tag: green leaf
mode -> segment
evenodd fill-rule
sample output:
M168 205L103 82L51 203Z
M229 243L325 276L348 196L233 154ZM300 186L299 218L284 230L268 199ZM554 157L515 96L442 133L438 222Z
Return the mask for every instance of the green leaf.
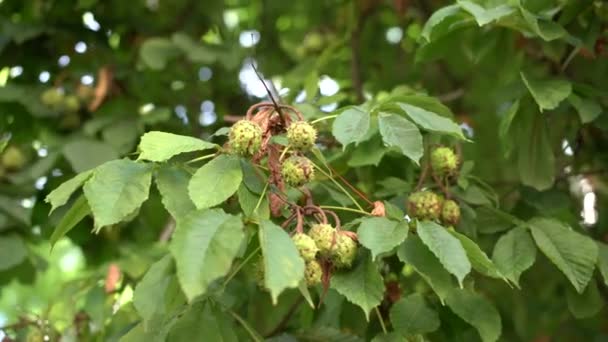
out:
M156 185L162 197L162 203L170 214L177 220L182 218L195 209L194 204L188 195L188 187L191 177L188 172L176 166L166 166L158 169L155 178Z
M550 41L564 37L568 35L567 31L561 26L557 23L550 20L543 19L538 17L521 6L519 6L520 12L528 27L528 29L546 41Z
M370 127L370 114L359 107L353 106L342 111L340 115L335 120L332 127L332 132L336 139L342 144L344 148L351 143L360 143L366 135Z
M434 28L443 22L452 17L454 17L462 11L459 5L453 4L436 10L426 22L421 33L421 37L423 37L427 42L431 42L432 38L438 38L432 35Z
M504 279L504 277L482 249L472 240L466 236L457 232L451 232L460 242L465 250L468 258L471 263L472 267L477 271L489 277L495 278Z
M432 252L423 244L419 237L411 234L400 247L398 251L398 256L400 260L413 267L431 287L443 302L453 287L452 278Z
M106 163L96 168L92 176L84 185L83 190L94 217L96 231L102 227L118 223L136 211L148 197L152 170L150 165L136 162L126 159L122 159Z
M377 135L368 140L361 143L353 150L351 158L348 161L348 166L353 167L359 167L364 166L373 165L377 166L388 151L383 144L381 137Z
M50 238L51 247L53 246L64 236L79 223L83 219L91 213L91 210L84 196L85 195L80 195L75 201L70 209L66 212L53 232Z
M268 220L263 220L259 227L259 239L263 257L264 273L264 282L265 286L270 292L273 303L276 305L278 297L286 288L297 288L304 275L305 264L292 240L285 230Z
M163 38L150 38L145 40L140 49L140 56L142 61L150 68L154 70L160 70L164 69L168 61L169 61L180 55L180 51L169 39Z
M446 299L447 306L457 315L465 321L477 329L478 332L484 342L490 342L497 341L501 334L502 327L500 315L492 303L477 293L468 290L460 289L454 289Z
M436 311L429 307L424 298L418 292L398 300L392 307L390 311L390 318L393 328L398 332L405 335L409 335L424 334L432 332L438 329L440 325L439 317Z
M407 237L409 228L407 222L403 221L399 222L388 219L384 217L371 217L361 219L361 223L358 229L358 238L360 243L371 251L374 260L379 254L390 251L402 243L405 239Z
M135 288L133 295L133 303L138 313L143 319L144 330L148 331L149 324L154 324L161 320L185 302L184 296L179 288L179 284L175 275L175 268L173 260L170 255L166 255L150 267L144 276Z
M554 80L556 79L548 80L545 79L541 80L531 78L523 72L519 74L538 105L541 112L544 110L551 110L557 108L557 106L571 94L572 88L570 82L563 80Z
M15 234L9 234L0 236L0 271L4 271L22 263L28 255L28 251L26 246L22 238Z
M605 302L599 292L596 282L592 280L581 295L568 286L566 293L566 297L569 310L575 318L580 319L588 318L593 316L600 312Z
M379 116L379 126L382 137L385 144L392 147L398 147L402 154L403 154L418 164L423 152L422 136L416 126L408 120L400 116L392 114L380 113Z
M508 157L511 153L514 147L515 143L510 137L510 134L513 121L517 114L519 109L520 104L520 100L516 100L510 107L503 116L500 122L499 131L499 137L503 147L505 151L505 156Z
M464 278L471 270L471 264L467 257L466 252L459 240L453 236L443 227L431 221L418 221L417 232L421 240L438 259L448 272L456 276L461 286Z
M31 222L32 210L31 208L26 208L22 205L20 200L6 196L0 194L0 213L3 212L14 220L25 226L30 226Z
M525 119L524 127L520 127L518 143L518 168L522 183L541 191L549 188L553 185L555 178L555 159L551 145L548 129L544 117L538 114L534 114L534 116Z
M178 279L185 294L190 303L196 297L205 293L208 287L212 282L228 273L234 259L237 255L245 235L240 217L227 214L220 209L210 209L193 211L177 223L174 235L169 247L176 263Z
M600 272L603 277L604 281L607 287L608 285L608 245L607 245L603 243L597 242L598 248L598 256L597 265Z
M163 162L178 154L183 153L211 149L219 147L215 144L211 143L193 137L180 135L157 131L153 131L147 133L142 136L138 149L140 153L138 160L147 160L157 162Z
M578 293L582 293L592 277L598 255L598 247L593 240L572 230L561 222L553 219L536 218L528 222L531 229L532 235L538 247L564 274L570 281Z
M45 202L50 203L52 207L49 213L49 215L57 208L64 205L68 201L70 197L77 189L81 187L84 182L89 179L93 172L94 171L90 170L79 174L75 176L69 180L63 183L46 196Z
M515 8L508 5L501 5L490 9L486 9L476 3L469 1L457 0L460 7L474 16L477 23L480 27L490 23L515 12Z
M344 296L352 303L359 306L363 310L366 317L369 321L369 311L381 303L384 293L384 285L383 280L376 265L370 256L366 256L349 271L334 274L331 279L331 287Z
M242 183L239 188L237 193L240 205L242 210L246 217L249 217L257 219L270 219L270 211L268 199L266 195L260 199L261 195L257 195L252 192ZM260 204L258 205L258 200Z
M68 160L74 171L79 173L89 170L109 161L119 158L119 154L117 152L111 145L94 140L82 139L78 139L65 144L62 151L65 157Z
M596 101L589 98L582 98L572 93L568 98L571 105L576 109L583 124L591 122L597 118L602 112L602 108Z
M500 237L495 246L492 257L494 263L501 273L519 287L519 281L520 275L534 264L536 257L536 248L532 239L528 231L523 227L516 227Z
M219 309L210 303L206 302L202 303L198 303L192 306L180 317L172 328L167 338L167 341L176 342L190 342L194 340L198 337L206 341L231 342L237 342L236 328L230 317Z
M416 106L404 103L398 103L399 107L417 124L428 131L436 132L448 134L460 139L465 139L462 133L462 130L458 124L451 120L435 113Z
M193 175L188 187L189 195L197 208L202 209L215 206L223 202L233 195L238 189L243 179L243 175L240 163L238 157L233 155L220 155L209 162L197 170L195 174Z

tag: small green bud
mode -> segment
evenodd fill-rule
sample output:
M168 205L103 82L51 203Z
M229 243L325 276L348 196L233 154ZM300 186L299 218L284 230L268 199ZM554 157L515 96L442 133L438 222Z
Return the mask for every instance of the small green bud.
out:
M314 146L317 135L316 129L306 121L296 121L289 125L287 129L287 138L290 146L296 150L301 151L308 151Z
M27 159L24 153L17 147L11 145L6 148L3 153L1 158L2 166L7 170L11 171L15 171L19 170L23 168L27 162Z
M308 158L299 156L292 156L284 161L281 166L281 174L284 181L289 185L294 187L298 187L303 185L311 181L314 177L314 169L312 164Z
M443 198L431 191L419 191L413 193L409 196L407 206L408 210L408 214L411 218L415 218L421 220L435 220L440 217Z
M80 108L80 101L76 95L70 95L66 96L63 102L63 108L64 106L66 112L77 112Z
M454 226L452 225L457 225L460 220L461 214L459 205L455 201L451 200L446 200L443 205L441 213L441 219L444 224Z
M458 158L452 149L447 147L439 147L434 150L431 154L431 166L433 170L437 175L442 176L451 176L457 173L459 163Z
M240 155L247 156L251 156L258 152L261 146L262 138L262 129L258 124L249 120L240 120L232 126L229 132L229 143L233 151Z
M323 273L322 268L319 262L315 260L313 260L306 263L305 270L305 279L307 286L313 286L321 283Z
M350 268L356 256L357 252L357 243L353 239L346 235L338 233L336 236L336 242L334 246L333 246L331 259L333 263L336 268Z
M316 224L311 227L308 234L314 241L319 250L319 253L323 256L330 256L332 248L334 243L335 229L331 225L325 224Z
M316 245L314 240L310 236L303 233L296 233L292 238L295 245L303 259L308 262L314 260L319 249Z

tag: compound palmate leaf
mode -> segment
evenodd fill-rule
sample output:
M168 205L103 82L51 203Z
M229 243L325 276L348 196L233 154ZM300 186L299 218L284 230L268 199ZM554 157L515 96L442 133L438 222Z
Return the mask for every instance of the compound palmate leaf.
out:
M593 274L598 256L598 247L594 241L588 237L574 231L561 222L553 219L540 218L536 218L528 222L534 239L538 247L564 274L572 284L578 293L583 293Z
M176 262L178 278L182 288L189 301L206 292L208 286L215 280L225 275L230 269L232 262L239 250L241 243L245 236L243 229L243 224L240 217L228 214L220 209L195 210L177 222L176 230L170 245L171 252Z
M288 288L296 288L304 276L304 262L291 238L282 228L267 220L260 223L259 238L263 257L264 275L264 283L266 288L269 289L273 302L276 304L278 297L282 291Z
M211 143L192 137L157 131L153 131L147 133L142 136L138 149L140 153L139 159L160 162L166 161L172 157L181 153L217 148L216 144Z
M421 240L438 259L448 272L455 275L462 287L462 282L466 276L471 270L471 264L467 256L467 254L460 241L449 233L445 228L431 221L422 221L418 223L417 232Z
M190 197L198 209L202 209L212 207L225 201L237 191L243 179L243 174L238 157L233 155L220 155L198 169L192 177L188 186L188 190Z
M118 223L137 210L144 201L148 198L151 181L152 171L151 165L137 162L127 159L123 159L108 162L96 168L92 176L84 185L83 190L90 208L94 217L96 229L113 224Z
M373 261L371 256L367 255L364 259L359 262L353 269L347 272L337 273L331 278L331 287L344 296L351 302L360 307L364 312L367 318L369 319L370 310L379 305L383 297L384 291L384 284L377 266Z

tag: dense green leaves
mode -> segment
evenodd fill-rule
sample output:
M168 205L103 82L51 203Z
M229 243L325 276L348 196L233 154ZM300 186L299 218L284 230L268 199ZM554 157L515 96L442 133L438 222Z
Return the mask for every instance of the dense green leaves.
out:
M121 221L134 212L148 197L151 182L152 170L150 166L145 164L136 162L127 159L123 159L105 163L96 169L91 177L85 184L83 188L85 196L93 214L95 221L95 226L97 230L105 226L117 223Z
M374 260L379 254L390 251L404 241L408 234L409 227L406 221L396 222L383 217L362 218L358 231L358 238L360 243L371 251Z
M570 281L578 293L583 293L593 274L598 256L598 247L590 238L573 231L562 223L552 219L537 218L532 220L528 223L531 228L532 235L538 247L562 272Z
M3 271L19 264L26 258L28 252L25 244L22 238L17 235L10 234L12 235L0 236L0 271Z
M494 263L504 276L515 284L519 286L519 278L522 273L534 264L536 257L536 248L528 230L523 227L517 227L504 234L497 242L494 248L492 259Z
M236 192L242 181L243 175L240 163L238 157L231 155L220 155L209 162L197 170L190 182L188 188L189 195L192 200L198 209L202 209L215 206L226 200Z
M237 216L227 214L219 209L193 211L177 223L177 227L170 245L171 252L175 259L179 281L184 292L189 301L200 295L204 294L211 283L215 280L227 274L245 236L241 219Z
M569 82L561 80L537 80L522 72L521 77L524 83L532 95L539 107L541 111L554 109L571 94L572 88Z
M467 274L471 271L471 264L467 256L467 253L458 239L450 234L445 228L431 221L422 221L418 223L417 232L421 240L438 259L448 272L455 275L462 287L462 282Z
M166 161L172 157L181 153L205 150L208 149L216 148L217 145L192 137L173 134L164 132L154 131L146 133L142 137L138 149L140 153L139 159L160 162Z
M362 109L358 107L351 107L342 111L334 121L332 131L337 140L345 147L351 143L358 143L362 141L370 127L370 115Z
M304 262L289 235L280 227L269 221L263 221L260 225L259 235L260 245L263 257L264 275L264 281L265 287L269 289L274 304L278 297L284 289L297 287L304 274Z
M454 289L446 299L446 303L453 312L465 321L475 327L484 342L490 342L498 340L501 334L502 326L500 315L494 306L489 301L479 294L468 290L459 289Z
M423 297L420 294L416 293L401 299L394 303L390 311L390 316L391 322L395 330L404 335L410 335L423 334L435 331L440 325L440 321L437 312L430 308Z
M376 264L372 261L371 256L367 256L361 260L356 264L352 270L335 274L331 280L331 287L347 298L352 303L359 306L364 312L367 318L369 319L370 310L379 305L383 297L384 291L384 284Z
M422 137L417 127L408 120L397 115L392 114L380 113L379 116L379 128L384 142L387 146L396 147L406 156L412 160L417 164L423 153Z

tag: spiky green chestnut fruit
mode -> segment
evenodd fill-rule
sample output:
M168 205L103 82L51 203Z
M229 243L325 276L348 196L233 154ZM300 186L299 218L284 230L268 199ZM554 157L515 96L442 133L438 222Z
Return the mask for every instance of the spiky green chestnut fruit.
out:
M409 196L407 206L408 210L408 214L411 218L415 218L421 220L435 220L439 218L441 213L443 198L431 191L419 191L413 193Z
M249 120L239 120L231 128L229 132L229 143L233 151L240 155L246 156L250 156L258 152L261 146L262 136L262 129L258 124Z
M459 205L455 201L451 200L447 200L443 203L443 207L441 213L441 220L444 224L453 226L459 223L461 214Z
M336 240L335 244L332 249L331 258L333 265L337 268L350 268L356 256L358 247L356 242L351 238L347 235L338 233L336 236Z
M27 162L27 159L24 153L17 147L11 145L6 148L3 153L1 159L2 166L7 170L11 171L15 171L19 170L24 167Z
M319 250L319 253L323 256L330 256L331 254L332 247L334 243L334 237L336 232L334 228L330 225L326 224L316 224L311 227L308 234L314 241Z
M305 268L305 279L307 286L313 286L321 283L323 273L322 268L319 262L315 260L307 261Z
M287 129L287 138L290 146L296 150L301 151L307 151L311 149L314 145L317 137L317 132L315 128L306 121L298 121L291 123Z
M313 179L314 175L314 170L313 166L311 162L308 158L300 156L292 156L284 161L281 166L281 174L284 181L289 185L294 187L298 187L303 185L307 183Z
M437 175L442 176L450 176L456 174L458 167L459 162L458 158L452 149L447 147L439 147L432 151L431 156L431 166L433 170Z
M303 259L308 262L314 260L319 249L316 245L314 240L306 234L302 233L296 233L292 238L295 245Z

